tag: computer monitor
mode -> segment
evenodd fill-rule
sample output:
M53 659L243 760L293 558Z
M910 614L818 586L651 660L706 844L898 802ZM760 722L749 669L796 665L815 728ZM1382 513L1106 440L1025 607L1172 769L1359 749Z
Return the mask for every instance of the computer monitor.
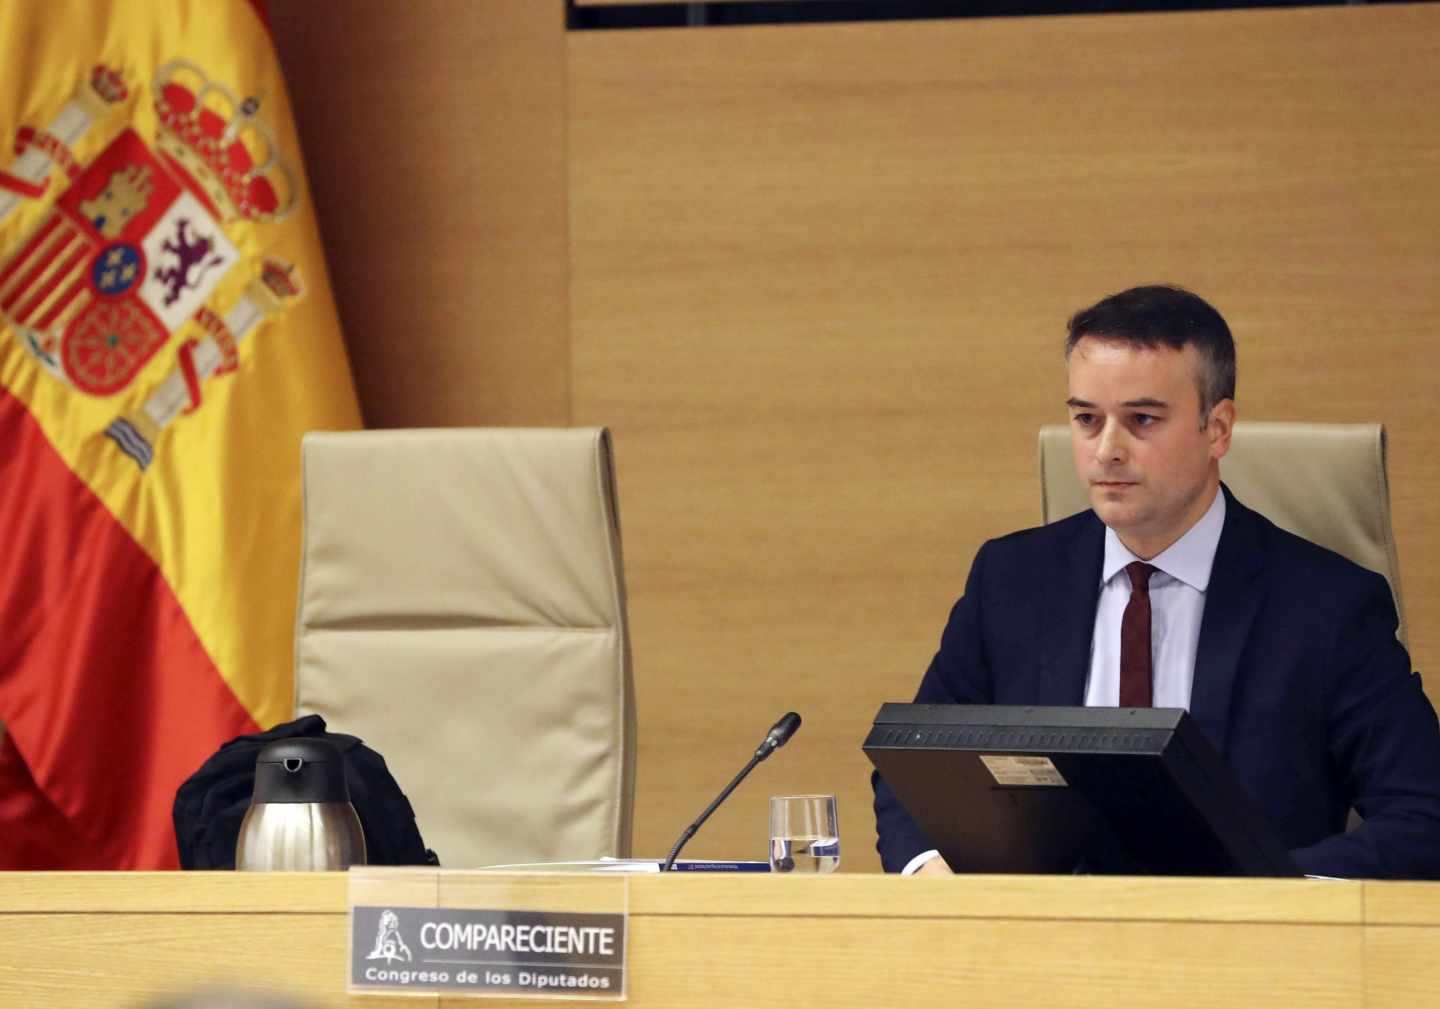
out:
M904 806L956 872L1095 873L1218 876L1298 876L1299 869L1269 822L1186 712L1179 709L935 705L883 704L862 748Z

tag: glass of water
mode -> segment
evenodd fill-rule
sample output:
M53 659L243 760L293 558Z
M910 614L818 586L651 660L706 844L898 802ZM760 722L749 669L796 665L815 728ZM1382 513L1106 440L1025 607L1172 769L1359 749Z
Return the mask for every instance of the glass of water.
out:
M839 867L840 851L835 795L773 796L770 801L770 864L774 872L811 874L833 872Z

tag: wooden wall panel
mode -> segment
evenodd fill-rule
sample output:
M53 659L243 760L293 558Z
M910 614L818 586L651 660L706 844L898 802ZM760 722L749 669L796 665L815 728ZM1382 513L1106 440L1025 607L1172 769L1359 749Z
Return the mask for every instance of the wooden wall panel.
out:
M379 0L347 0L343 3L271 2L270 17L296 112L330 267L365 419L371 427L478 425L565 425L569 419L564 132L564 4L514 0L419 0L399 6Z
M1230 319L1240 347L1239 409L1246 419L1383 420L1390 428L1395 517L1418 667L1440 657L1440 533L1433 516L1440 485L1434 402L1440 259L1440 117L1440 7L1416 6L575 34L567 38L573 419L615 429L641 717L637 852L662 852L787 707L803 713L807 725L691 843L693 855L761 856L767 794L794 790L839 792L847 869L875 869L862 737L879 703L911 695L981 540L1038 521L1036 428L1063 416L1062 324L1073 310L1132 283L1175 280L1209 296Z

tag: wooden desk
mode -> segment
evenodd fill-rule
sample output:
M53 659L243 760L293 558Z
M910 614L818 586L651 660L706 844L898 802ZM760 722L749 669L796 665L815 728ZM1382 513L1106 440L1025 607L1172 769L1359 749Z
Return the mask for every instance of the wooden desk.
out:
M939 880L843 874L820 878L678 875L631 878L630 1004L645 1009L704 1007L947 1007L1165 1007L1414 1007L1433 1004L1440 987L1440 884L1285 881L963 876ZM347 883L344 874L0 873L0 1005L18 1009L131 1009L148 997L205 982L241 982L305 996L316 1006L519 1005L516 1000L350 997L344 993Z

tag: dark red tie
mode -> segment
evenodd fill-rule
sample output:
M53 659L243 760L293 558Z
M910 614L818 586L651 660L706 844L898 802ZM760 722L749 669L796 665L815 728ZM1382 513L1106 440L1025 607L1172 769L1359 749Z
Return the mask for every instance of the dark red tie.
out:
M1121 636L1119 706L1124 707L1152 707L1152 661L1151 632L1152 614L1149 593L1149 578L1156 568L1138 560L1126 566L1125 571L1130 577L1132 592L1122 617Z

